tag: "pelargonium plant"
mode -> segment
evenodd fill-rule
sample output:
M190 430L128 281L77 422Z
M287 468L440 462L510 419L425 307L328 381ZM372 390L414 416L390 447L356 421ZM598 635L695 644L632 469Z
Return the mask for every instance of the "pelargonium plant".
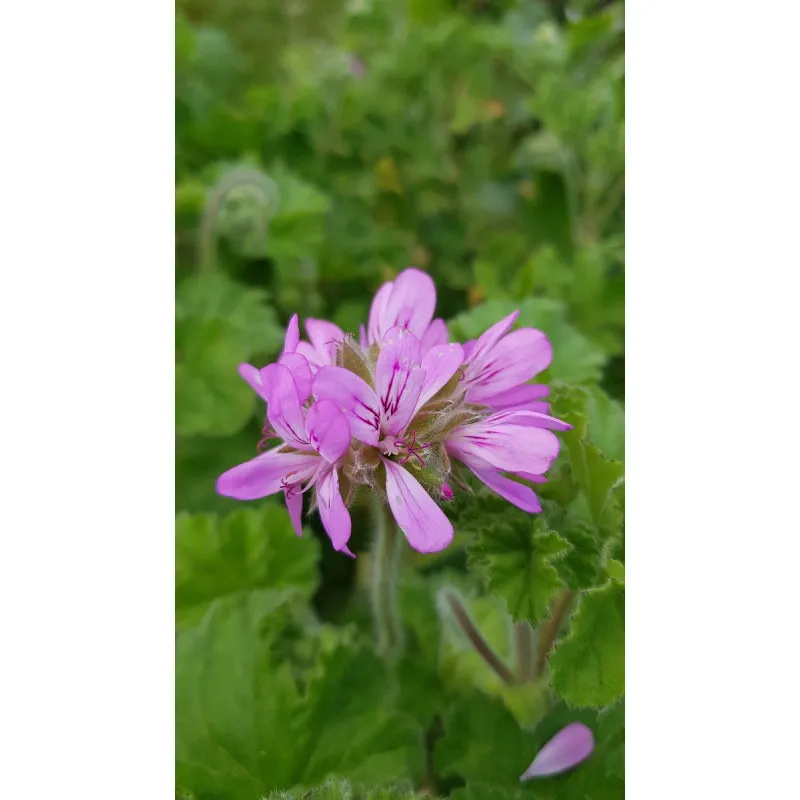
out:
M218 493L241 500L255 500L282 491L296 532L301 536L303 495L311 493L310 512L316 509L335 549L350 556L351 517L348 508L361 490L382 499L411 547L422 553L439 552L451 543L455 530L440 506L454 499L456 489L469 490L461 471L465 467L494 493L528 513L540 512L542 507L530 484L542 483L560 448L555 432L571 427L549 415L548 387L530 381L551 364L552 350L545 333L529 327L511 331L518 312L499 320L477 339L462 344L451 342L445 321L433 318L437 293L430 275L411 267L380 288L372 301L367 325L354 337L327 320L307 319L304 325L309 341L301 341L297 314L289 321L282 354L276 362L260 369L244 363L239 373L266 403L266 421L258 447L266 452L225 472L217 481Z

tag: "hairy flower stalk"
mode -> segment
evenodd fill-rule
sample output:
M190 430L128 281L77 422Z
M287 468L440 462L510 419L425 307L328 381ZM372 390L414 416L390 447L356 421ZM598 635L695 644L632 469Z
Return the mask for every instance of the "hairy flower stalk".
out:
M464 470L470 471L491 490L530 514L542 510L531 484L541 483L560 447L554 432L570 426L549 415L548 388L529 381L549 365L553 354L545 333L528 327L512 331L517 312L496 323L477 339L464 344L450 343L446 323L433 317L437 293L429 275L411 267L379 289L371 306L368 323L355 338L328 321L308 319L303 323L309 341L301 340L297 314L289 321L282 353L277 362L260 369L248 364L239 365L240 374L266 404L266 420L259 447L269 449L219 476L217 492L242 500L254 500L282 491L296 532L302 534L303 495L310 495L309 511L317 510L334 549L354 558L348 546L351 532L350 505L361 492L372 496L391 517L412 548L424 554L440 551L451 543L455 530L440 506L457 500L454 488L468 490Z
M397 601L397 590L402 557L402 540L391 513L386 505L374 501L373 506L375 526L375 537L372 555L370 597L375 625L377 648L378 654L390 662L395 660L401 655L403 648L403 628Z

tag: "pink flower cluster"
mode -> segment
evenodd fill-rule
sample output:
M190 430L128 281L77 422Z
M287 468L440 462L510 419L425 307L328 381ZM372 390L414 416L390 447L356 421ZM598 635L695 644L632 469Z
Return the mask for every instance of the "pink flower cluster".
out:
M254 500L282 491L296 532L300 535L304 493L314 489L311 510L318 508L323 525L337 551L353 556L347 546L351 534L350 501L362 486L385 500L412 548L425 553L443 550L453 539L453 526L437 503L454 497L452 484L469 490L458 474L460 463L494 492L531 514L542 509L529 483L541 483L560 447L553 430L566 430L570 426L548 415L548 387L528 382L551 363L552 351L545 334L527 327L510 332L518 312L497 322L477 339L464 344L450 343L446 323L433 318L437 292L430 276L411 267L380 288L371 305L368 324L356 340L328 321L306 319L307 342L300 339L297 314L289 321L283 352L277 362L260 369L244 363L238 371L268 406L261 447L277 439L277 445L224 473L217 481L217 492L241 500Z

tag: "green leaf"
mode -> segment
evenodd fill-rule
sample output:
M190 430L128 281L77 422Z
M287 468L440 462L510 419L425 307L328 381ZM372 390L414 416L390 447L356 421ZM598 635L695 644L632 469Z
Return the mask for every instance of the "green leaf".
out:
M228 436L242 429L256 409L256 396L238 374L237 365L258 354L275 353L280 345L283 333L272 310L264 304L264 294L256 290L244 288L222 274L213 273L189 277L179 285L176 300L176 430L182 435Z
M296 727L303 735L303 741L295 744L295 761L298 771L297 783L310 784L329 774L346 775L355 782L364 783L405 778L409 754L418 744L419 731L405 716L391 713L396 699L392 694L386 669L371 650L338 648L323 659L316 679L310 684L302 711L295 720ZM383 709L381 714L376 713L377 708Z
M331 779L323 784L308 788L304 787L295 788L289 791L275 792L270 794L268 800L418 800L419 796L411 789L400 786L354 787L348 779Z
M474 693L460 697L454 703L443 721L444 735L436 745L434 759L437 773L443 777L460 776L468 782L483 782L498 787L519 785L519 777L530 763L535 753L532 735L523 731L501 699Z
M601 409L605 401L600 399L600 392L590 392L581 388L556 386L552 398L552 413L573 425L573 429L562 434L568 455L571 476L584 495L589 520L600 529L612 534L617 534L621 523L620 509L614 495L624 482L624 466L621 462L607 458L590 440L595 429L602 426L591 421L592 397ZM615 410L612 414L618 426L622 425ZM611 407L606 402L606 411Z
M624 587L625 581L625 568L623 563L615 559L609 559L606 566L607 571L610 577L619 583Z
M571 632L557 644L549 659L549 667L554 690L558 696L573 706L596 707L612 703L624 694L625 660L625 621L624 588L612 580L606 586L584 593L572 619Z
M235 435L222 439L210 437L191 436L176 437L175 486L175 511L227 513L242 506L240 502L217 494L215 487L218 477L233 466L244 461L256 452L255 444L260 436L257 425L251 424Z
M520 312L515 327L535 327L546 333L553 347L553 361L546 373L554 380L578 384L591 384L599 381L606 358L602 351L597 348L566 320L566 309L560 302L544 298L530 298L517 302L505 299L490 300L471 310L463 313L451 320L450 329L454 340L466 340L476 338L492 325L516 309Z
M625 417L623 405L610 397L597 387L593 387L588 391L589 397L587 412L589 420L589 439L607 458L619 461L624 460L625 446Z
M555 532L546 529L542 517L538 516L532 520L530 516L520 513L503 519L514 519L514 523L502 522L490 525L487 518L485 531L471 547L470 552L472 558L486 565L487 575L487 589L504 600L513 620L526 620L535 626L547 616L551 599L564 585L554 562L563 556L570 550L570 544Z
M234 800L260 796L266 790L293 785L293 752L288 736L301 697L289 664L275 665L271 653L286 624L291 594L267 590L247 594L215 604L200 626L180 633L176 646L176 777L178 786L202 797L210 796Z
M243 800L266 796L271 791L318 784L334 774L367 784L406 777L410 757L419 745L419 730L393 709L393 700L387 689L390 679L380 661L368 650L339 641L316 650L314 671L306 685L296 659L287 656L285 641L297 609L297 594L291 591L260 590L214 602L200 626L186 630L178 636L176 666L176 753L178 786L199 796L225 800Z
M523 789L506 787L499 787L484 783L479 782L475 782L457 789L450 795L450 800L524 800L525 797L530 797L530 794L525 794Z
M318 584L319 542L307 531L302 539L296 536L285 507L267 501L258 508L241 508L221 519L213 514L179 514L176 518L176 617L179 624L185 624L202 616L213 600L258 588L293 588L309 599Z
M603 540L596 528L580 519L575 519L568 515L561 516L559 523L552 522L552 517L547 515L548 523L558 528L571 547L565 555L555 563L558 572L565 585L573 591L587 589L595 586L601 573L600 565L602 557L602 548Z

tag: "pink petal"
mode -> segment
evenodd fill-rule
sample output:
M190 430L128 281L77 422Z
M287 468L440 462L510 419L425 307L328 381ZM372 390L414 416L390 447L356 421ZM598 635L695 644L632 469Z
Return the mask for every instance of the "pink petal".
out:
M323 363L332 366L336 364L337 345L344 340L345 334L338 326L325 320L307 319L305 323L305 328L311 343L319 354Z
M590 729L582 723L576 722L566 726L544 745L528 768L519 779L524 781L537 777L545 777L559 774L574 767L589 757L594 749L594 738Z
M290 478L292 482L299 482L311 476L321 463L320 458L316 454L282 453L275 448L229 470L219 477L216 484L216 489L219 494L241 500L250 500L259 499L278 492L283 486L285 480Z
M439 345L447 344L449 340L449 334L446 323L441 319L434 319L429 326L421 338L420 342L423 355L433 347Z
M338 475L336 469L330 469L321 479L316 488L319 512L322 523L332 542L334 549L355 558L355 555L346 547L351 533L351 517L342 499L339 487Z
M306 434L303 413L298 396L297 386L290 370L282 364L277 363L269 365L262 370L262 380L267 387L268 399L267 417L274 429L287 443L300 448L307 448L309 444Z
M285 488L284 492L287 509L294 529L298 537L302 537L302 523L303 495L299 491L286 489Z
M498 420L494 416L478 423L462 426L453 431L447 441L447 451L468 465L476 458L486 462L496 469L511 472L525 471L537 474L545 473L559 452L559 439L551 432L542 428L509 423Z
M368 347L368 341L367 334L365 326L362 323L359 327L359 343L362 350L366 350Z
M395 326L406 328L419 338L424 334L431 322L436 302L435 284L428 274L415 268L408 268L399 274L395 280L381 317L382 333Z
M298 395L298 399L301 405L305 403L311 392L311 387L313 378L311 368L307 359L298 352L293 352L282 355L279 359L278 363L282 364L289 369L295 382Z
M392 326L390 325L384 327L382 322L387 304L393 288L393 282L387 282L381 286L373 299L370 309L368 324L368 335L370 344L382 341L382 334Z
M418 338L404 328L395 327L390 329L385 335L376 364L376 391L381 403L382 432L387 435L399 434L404 430L414 413L423 385L425 375L420 366L420 346Z
M462 344L465 356L465 361L471 360L471 355L476 343L476 340L469 340Z
M347 450L351 441L351 434L347 418L335 403L329 400L319 400L308 411L305 422L305 430L311 443L324 459L330 463L335 463Z
M322 366L326 365L322 354L318 353L310 342L300 341L295 349L296 354L302 355L307 361L312 370L312 374L316 372Z
M473 346L469 349L468 364L475 368L479 368L482 360L493 348L503 335L509 330L516 320L519 314L517 310L493 325L476 340Z
M425 354L422 360L422 366L425 376L421 392L417 404L417 410L449 382L463 362L463 348L458 343L435 345Z
M260 397L266 401L267 397L267 393L262 381L260 370L247 363L243 363L238 366L238 371L240 375L254 390Z
M494 409L501 410L512 407L523 408L527 408L529 403L539 400L549 395L550 391L548 386L541 384L524 384L506 390L497 394L484 398L482 402Z
M312 391L317 400L329 400L335 403L348 419L352 436L367 444L375 446L379 442L380 419L379 401L373 390L358 376L343 367L325 366L319 370L314 380Z
M523 479L533 483L542 484L547 483L547 478L542 475L538 475L524 471L516 471L516 476Z
M528 487L504 476L496 470L480 470L472 468L474 473L489 489L519 508L530 513L537 513L542 511L541 505L535 493Z
M485 354L478 363L474 363L471 370L465 370L467 383L472 385L467 396L468 401L480 402L484 399L527 382L552 362L552 348L546 336L543 332L530 328L524 328L509 333L492 347L491 351Z
M283 354L290 353L295 351L300 338L298 318L298 314L294 314L291 318L288 324L285 336Z
M453 526L443 512L409 471L388 459L382 458L386 471L386 488L389 505L401 531L415 550L425 553L441 551L451 543L453 536Z
M572 426L568 423L546 414L526 408L524 409L507 409L492 415L491 419L498 421L502 420L505 423L544 428L561 431L571 430Z

